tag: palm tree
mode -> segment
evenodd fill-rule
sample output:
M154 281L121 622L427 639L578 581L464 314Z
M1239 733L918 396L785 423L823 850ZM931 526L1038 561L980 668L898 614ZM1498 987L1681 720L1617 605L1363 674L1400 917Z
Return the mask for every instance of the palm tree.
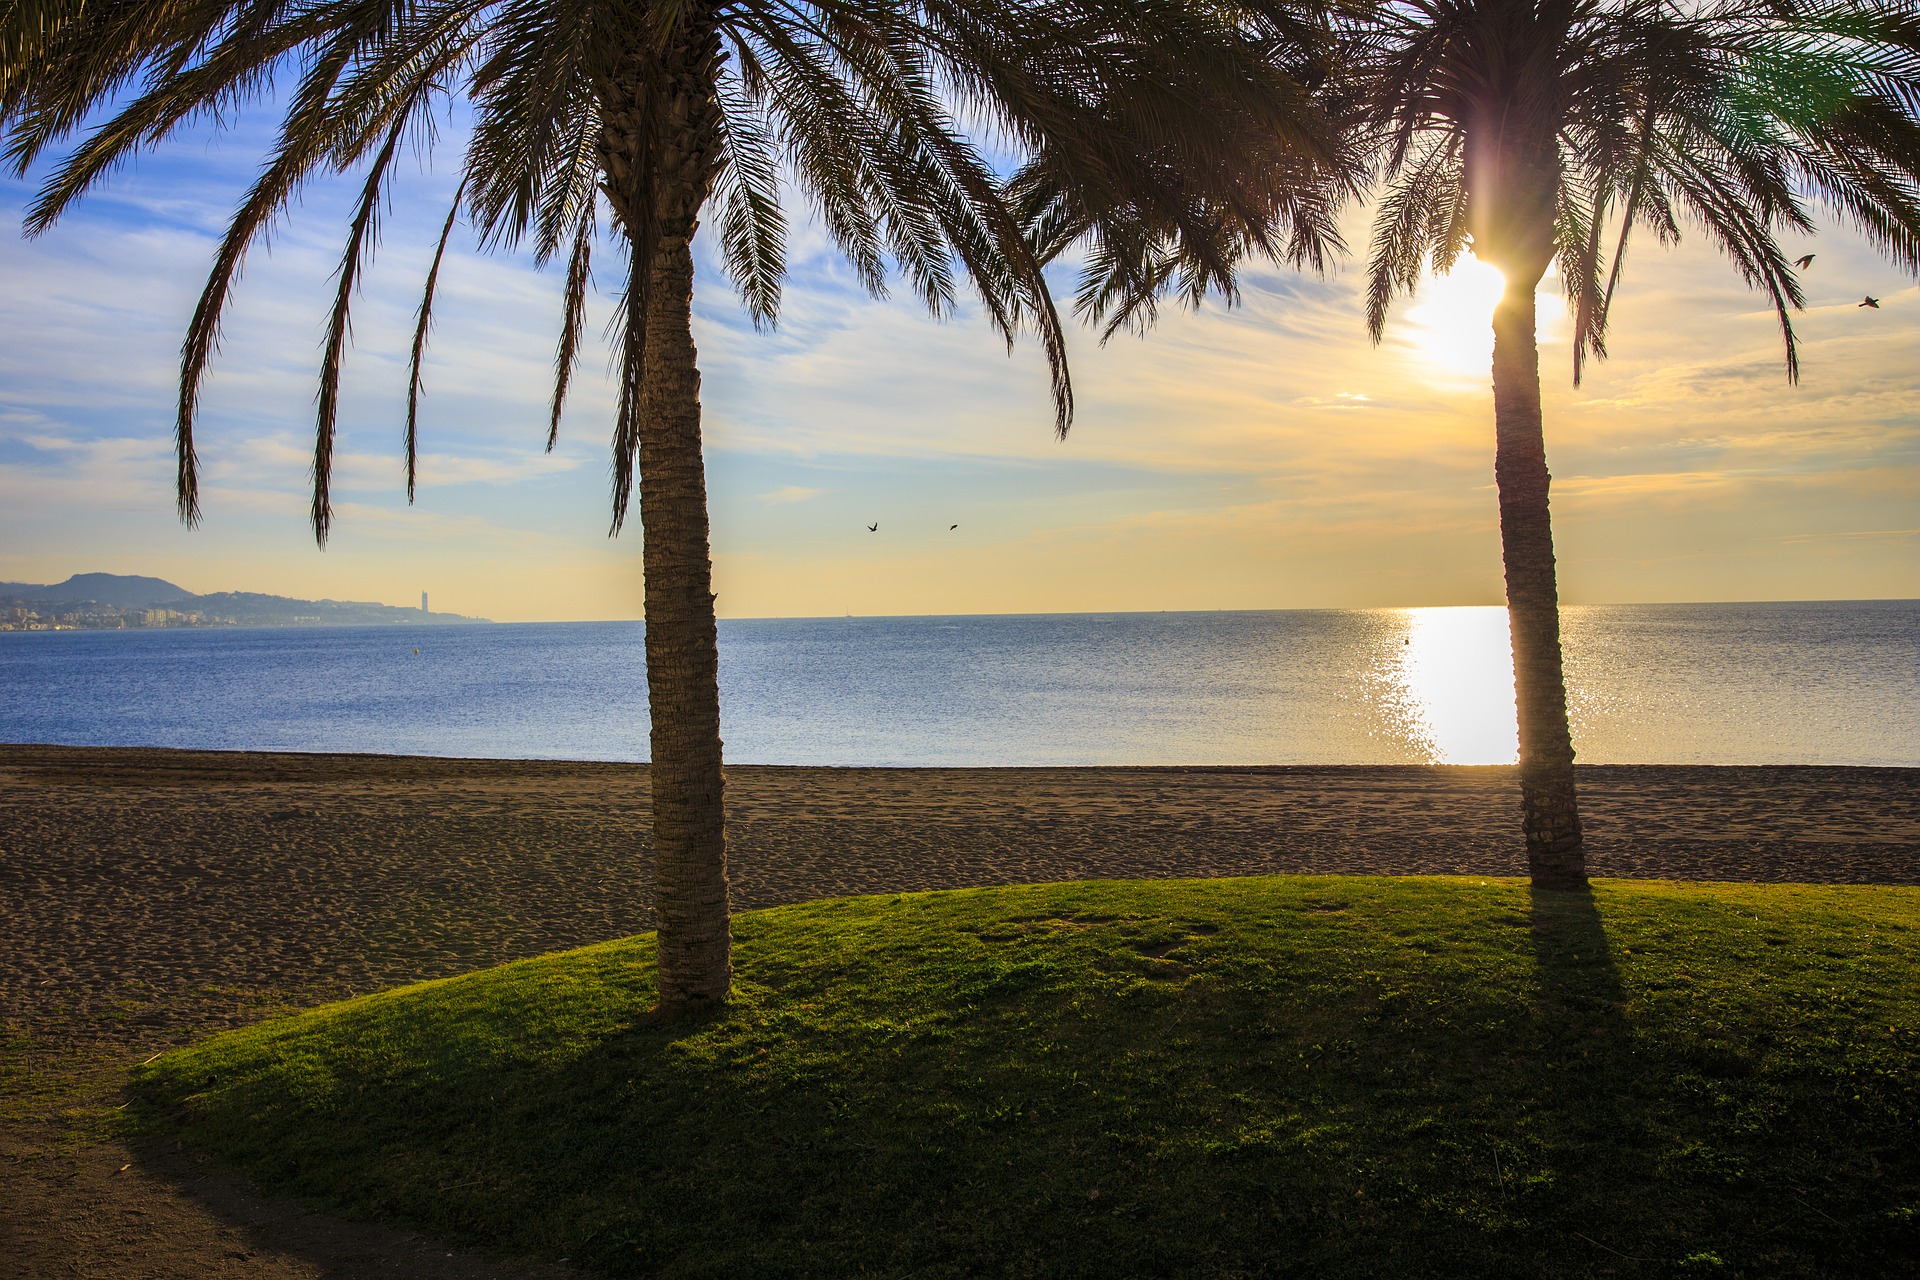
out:
M1688 223L1702 231L1778 312L1789 380L1798 375L1791 311L1804 303L1800 285L1776 238L1781 231L1812 232L1811 204L1852 223L1907 273L1920 272L1920 19L1910 0L1344 0L1327 15L1329 57L1292 69L1320 92L1368 157L1378 205L1371 250L1367 324L1378 342L1394 297L1412 291L1427 265L1444 274L1467 248L1503 273L1506 287L1494 315L1495 464L1517 702L1524 829L1531 877L1542 887L1581 885L1586 877L1562 668L1536 340L1535 291L1556 262L1575 318L1574 382L1588 356L1604 358L1609 310L1635 229L1671 245ZM1118 264L1097 260L1081 285L1082 310L1112 325L1131 318L1159 285L1150 258L1121 254Z
M1392 0L1369 9L1349 28L1349 92L1370 125L1382 195L1372 246L1367 323L1377 342L1393 296L1413 289L1425 263L1445 272L1466 248L1502 272L1506 287L1493 315L1496 472L1518 715L1523 818L1531 875L1544 888L1583 884L1586 874L1564 690L1537 355L1535 290L1556 262L1574 317L1574 383L1588 355L1604 359L1609 309L1635 229L1673 244L1686 223L1700 229L1777 311L1790 381L1799 367L1790 311L1803 305L1802 289L1776 238L1780 231L1812 232L1811 203L1850 221L1908 273L1920 272L1920 18L1901 0Z
M724 999L731 977L716 643L696 355L690 327L694 230L713 211L727 269L755 322L775 321L784 269L784 189L799 188L872 292L884 292L891 264L936 315L956 310L962 271L988 319L1010 344L1023 329L1036 333L1052 368L1057 430L1072 418L1064 340L1044 275L984 145L965 135L962 120L1082 196L1097 225L1178 247L1204 279L1221 280L1239 246L1313 235L1328 210L1284 183L1332 154L1312 104L1264 55L1287 24L1252 10L1227 16L1182 0L0 0L0 137L16 172L106 114L53 169L26 222L37 234L119 164L189 123L267 99L282 111L278 141L230 224L185 338L176 422L179 514L191 525L200 516L193 429L200 390L243 257L310 178L364 167L322 350L311 521L322 546L331 523L330 464L350 309L405 142L433 145L437 112L459 99L471 106L459 190L443 221L416 321L404 444L409 498L415 481L419 375L442 257L463 209L484 246L531 244L536 259L567 263L547 447L552 448L577 354L595 247L609 235L619 256L618 405L613 431L612 531L621 529L637 471L642 525L661 1004L672 1009Z

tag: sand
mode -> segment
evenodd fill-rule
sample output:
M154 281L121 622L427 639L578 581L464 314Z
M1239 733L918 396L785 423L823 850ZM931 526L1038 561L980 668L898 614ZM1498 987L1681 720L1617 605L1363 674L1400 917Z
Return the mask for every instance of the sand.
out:
M84 1141L57 1155L60 1109L105 1097L129 1063L203 1033L293 1006L467 970L651 928L646 771L633 765L0 746L0 1017L30 1074L12 1088L44 1105L0 1132L0 1157L17 1172L0 1210L0 1256L22 1276L535 1276L553 1271L448 1254L429 1242L318 1218L266 1202L183 1158ZM1275 872L1524 875L1513 770L1451 767L954 769L832 769L741 766L729 769L729 826L735 907L747 909L834 895L1086 878L1243 875ZM1920 885L1920 770L1793 767L1594 766L1579 771L1594 876Z

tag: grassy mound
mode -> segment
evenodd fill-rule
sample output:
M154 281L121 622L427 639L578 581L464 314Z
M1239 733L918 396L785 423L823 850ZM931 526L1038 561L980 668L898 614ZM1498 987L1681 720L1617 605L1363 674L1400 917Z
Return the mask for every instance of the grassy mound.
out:
M143 1070L138 1124L180 1136L271 1186L344 1213L373 1216L505 1251L563 1257L601 1274L671 1276L1906 1275L1920 1239L1920 890L1605 884L1588 894L1540 894L1506 881L1292 877L1253 880L1092 883L840 900L740 916L737 1002L698 1024L653 1021L653 939L644 936L361 999L215 1038Z

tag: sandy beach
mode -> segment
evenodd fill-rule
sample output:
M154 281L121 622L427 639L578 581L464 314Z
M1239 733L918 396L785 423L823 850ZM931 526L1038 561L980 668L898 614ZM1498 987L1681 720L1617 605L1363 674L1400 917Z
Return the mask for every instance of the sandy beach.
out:
M17 1173L0 1213L0 1252L33 1276L541 1275L551 1271L449 1255L409 1236L327 1222L254 1199L222 1177L150 1156L137 1163L111 1143L61 1142L76 1090L110 1091L126 1064L209 1031L279 1010L650 929L646 769L640 765L0 746L0 1011L20 1065L10 1088L40 1108L12 1106L0 1153ZM1513 770L1457 767L846 769L737 766L728 771L733 897L739 910L836 895L1088 878L1314 873L1523 875ZM1920 885L1920 769L1601 766L1579 771L1594 876Z

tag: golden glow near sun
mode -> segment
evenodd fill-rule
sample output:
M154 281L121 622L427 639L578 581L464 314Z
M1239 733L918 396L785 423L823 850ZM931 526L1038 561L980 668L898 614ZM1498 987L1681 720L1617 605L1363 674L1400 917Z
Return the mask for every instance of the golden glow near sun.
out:
M1408 339L1415 351L1438 369L1461 377L1490 377L1493 340L1491 328L1492 313L1504 290L1504 279L1498 269L1467 254L1462 256L1447 275L1423 277L1405 314Z

